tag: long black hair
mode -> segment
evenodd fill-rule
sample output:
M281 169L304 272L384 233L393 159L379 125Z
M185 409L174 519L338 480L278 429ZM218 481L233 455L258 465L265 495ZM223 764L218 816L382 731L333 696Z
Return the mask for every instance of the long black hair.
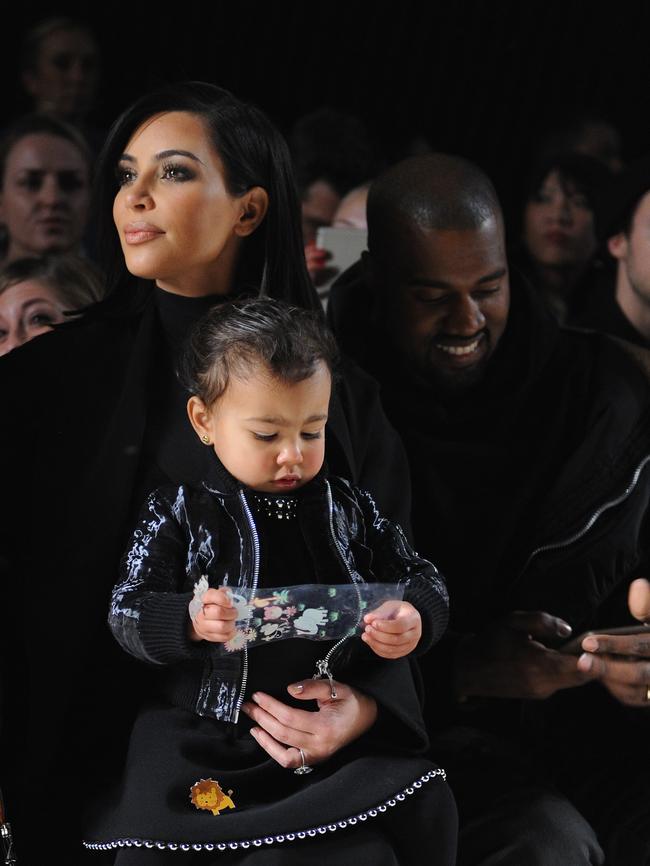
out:
M254 186L264 187L269 197L268 211L261 225L245 240L235 277L235 289L255 287L261 295L268 295L307 308L317 308L318 301L307 272L304 257L299 205L288 148L281 134L259 109L238 99L228 91L206 82L184 82L170 85L143 96L123 112L112 126L100 155L96 176L94 212L98 220L98 256L107 280L107 305L112 308L129 309L139 306L150 290L150 284L133 280L127 271L112 215L113 202L117 191L116 167L130 137L141 124L155 114L173 111L187 112L201 117L224 167L227 190L232 195L241 195Z
M611 179L613 174L606 164L591 156L580 153L564 153L551 156L538 163L534 166L528 181L525 202L532 200L540 193L548 176L553 172L557 172L561 186L565 192L573 191L578 192L585 197L589 209L593 211L599 200L599 195Z

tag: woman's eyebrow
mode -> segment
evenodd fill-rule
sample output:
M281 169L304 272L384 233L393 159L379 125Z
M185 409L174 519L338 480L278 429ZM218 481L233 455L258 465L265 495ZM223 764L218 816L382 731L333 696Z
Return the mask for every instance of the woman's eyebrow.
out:
M170 149L160 152L154 156L157 161L158 161L177 155L184 156L202 164L203 164L197 155L189 151L178 149Z
M51 298L45 297L38 297L34 298L31 298L25 301L22 305L22 309L26 309L36 304L45 303L55 306L55 302Z
M180 149L169 149L155 154L153 158L154 161L159 161L178 155L187 157L203 165L204 164L198 156L192 152ZM120 158L120 161L125 161L133 163L137 163L137 158L127 153L123 153Z

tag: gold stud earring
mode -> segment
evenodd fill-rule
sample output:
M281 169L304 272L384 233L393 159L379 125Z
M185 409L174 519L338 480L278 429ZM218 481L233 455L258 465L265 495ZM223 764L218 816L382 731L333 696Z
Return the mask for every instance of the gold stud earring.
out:
M210 443L210 437L205 434L204 433L201 437L201 440L204 444L209 445Z

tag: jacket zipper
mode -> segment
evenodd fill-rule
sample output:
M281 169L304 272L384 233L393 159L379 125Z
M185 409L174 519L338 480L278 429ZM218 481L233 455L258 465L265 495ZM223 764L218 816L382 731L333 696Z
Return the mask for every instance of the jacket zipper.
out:
M561 541L540 546L531 553L520 573L517 582L523 575L535 557L543 553L553 550L563 549L582 539L604 513L610 509L617 506L626 500L632 493L636 487L642 472L646 465L650 464L650 455L646 455L641 461L634 472L632 479L627 487L621 495L604 503L591 515L582 528L566 539Z
M253 579L251 597L252 599L256 593L259 576L259 567L260 559L259 538L254 521L243 491L239 493L252 535L254 551L254 558ZM243 669L240 693L235 708L233 722L237 724L244 697L248 675L248 650L246 644L243 649Z
M326 480L329 517L329 526L332 539L343 563L348 573L350 581L355 588L358 598L358 616L355 624L351 632L339 640L329 651L324 658L317 661L317 672L313 675L313 679L328 678L330 685L331 696L334 700L337 696L330 665L330 661L333 655L349 637L352 632L356 630L361 620L362 610L362 601L357 582L354 577L335 534L333 524L333 506L330 483Z

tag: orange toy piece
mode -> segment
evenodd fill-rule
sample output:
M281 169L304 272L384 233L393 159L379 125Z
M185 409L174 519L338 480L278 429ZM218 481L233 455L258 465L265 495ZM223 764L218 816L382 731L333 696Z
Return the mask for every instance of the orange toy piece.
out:
M227 796L222 790L218 782L211 779L201 779L192 786L190 790L190 799L194 806L199 809L211 811L213 815L218 815L220 811L226 808L234 809L235 805L231 798L233 791L229 790Z

